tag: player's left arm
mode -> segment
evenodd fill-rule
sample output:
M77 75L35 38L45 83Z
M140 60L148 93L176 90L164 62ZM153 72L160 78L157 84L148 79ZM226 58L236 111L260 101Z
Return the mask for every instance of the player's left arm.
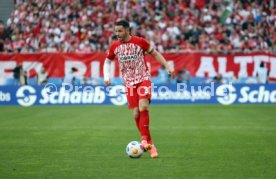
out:
M163 65L168 73L169 74L170 74L173 79L175 76L175 74L174 69L170 68L169 64L167 62L163 56L157 51L153 49L152 49L150 53L154 59L155 58L161 65Z
M151 54L153 58L155 58L160 64L164 66L166 70L171 76L173 79L175 76L174 69L171 69L168 64L164 57L157 51L152 47L148 41L143 38L140 38L140 43L143 50L149 54Z

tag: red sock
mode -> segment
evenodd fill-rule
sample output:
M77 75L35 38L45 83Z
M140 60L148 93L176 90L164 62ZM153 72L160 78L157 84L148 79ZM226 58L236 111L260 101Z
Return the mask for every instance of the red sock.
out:
M139 126L141 133L142 140L147 140L149 144L150 143L151 144L152 143L151 138L150 132L149 129L149 114L148 110L144 110L146 111L140 111L140 119L139 124L140 124Z

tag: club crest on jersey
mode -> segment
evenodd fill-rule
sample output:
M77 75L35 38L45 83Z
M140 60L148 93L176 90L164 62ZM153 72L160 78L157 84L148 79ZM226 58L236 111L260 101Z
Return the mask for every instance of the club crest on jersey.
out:
M137 55L128 55L126 56L119 56L119 60L122 61L136 60L138 57Z

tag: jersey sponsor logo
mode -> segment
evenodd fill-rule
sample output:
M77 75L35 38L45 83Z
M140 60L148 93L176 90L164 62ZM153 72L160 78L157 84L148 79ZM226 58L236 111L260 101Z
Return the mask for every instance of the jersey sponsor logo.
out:
M126 56L119 56L119 60L122 61L136 60L138 57L137 55L128 55Z

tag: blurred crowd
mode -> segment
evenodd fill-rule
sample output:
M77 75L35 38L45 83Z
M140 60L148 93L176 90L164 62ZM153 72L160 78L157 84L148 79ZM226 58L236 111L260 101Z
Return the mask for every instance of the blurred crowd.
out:
M145 37L159 52L204 51L210 53L226 53L235 51L244 52L258 51L276 53L276 5L274 1L270 0L35 0L29 1L19 0L15 8L7 22L0 22L0 51L5 52L18 52L22 53L45 52L73 52L88 53L107 50L112 40L114 40L113 29L114 22L120 19L126 19L131 23L131 34Z

